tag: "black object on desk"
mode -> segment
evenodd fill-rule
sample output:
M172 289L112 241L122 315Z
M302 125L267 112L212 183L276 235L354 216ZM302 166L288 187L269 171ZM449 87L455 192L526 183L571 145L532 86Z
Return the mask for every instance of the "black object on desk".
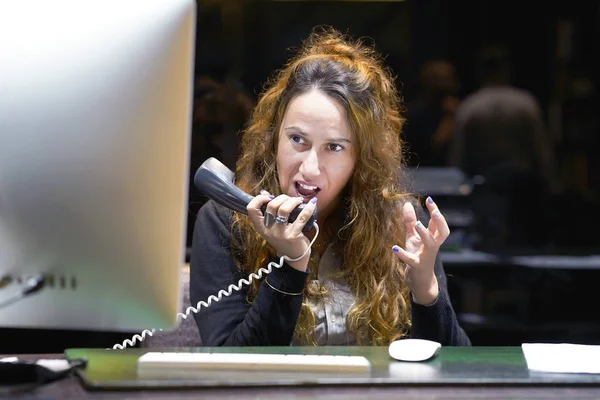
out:
M71 373L75 368L84 368L87 361L84 359L71 359L64 368L56 370L47 367L37 361L27 360L19 360L12 362L0 362L0 385L10 385L33 384L39 385L51 382L65 377Z

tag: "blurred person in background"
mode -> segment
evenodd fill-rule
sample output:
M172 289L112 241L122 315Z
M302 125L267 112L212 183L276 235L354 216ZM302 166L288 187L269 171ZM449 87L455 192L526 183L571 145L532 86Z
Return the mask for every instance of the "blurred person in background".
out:
M403 133L408 147L407 156L408 166L445 166L448 158L448 151L452 138L454 126L454 116L459 103L457 94L460 87L454 65L446 59L434 59L426 62L421 66L419 74L420 92L415 100L407 104L406 116L407 120Z
M480 88L465 98L456 111L455 127L449 165L456 166L481 183L476 194L475 211L479 221L478 229L488 246L497 249L501 246L540 246L545 244L550 237L545 236L551 222L549 205L555 186L553 181L554 169L552 162L550 140L546 132L541 109L538 101L532 93L511 84L511 66L507 49L500 46L490 46L483 49L479 55L478 70Z

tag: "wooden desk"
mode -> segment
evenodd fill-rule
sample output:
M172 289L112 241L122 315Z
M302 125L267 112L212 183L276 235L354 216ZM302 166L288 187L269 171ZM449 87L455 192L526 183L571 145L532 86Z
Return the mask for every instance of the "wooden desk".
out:
M520 347L504 347L442 348L437 358L424 363L402 363L389 359L386 347L321 347L317 348L273 347L269 348L208 348L184 349L188 351L288 352L293 353L365 355L371 362L373 367L369 379L322 386L311 384L307 381L283 382L279 385L267 385L260 387L249 387L238 381L222 381L220 386L197 387L198 382L179 382L180 389L85 390L75 376L40 388L27 397L33 399L66 398L192 398L215 399L277 399L320 398L331 400L344 399L413 399L422 398L437 399L528 398L533 399L600 398L600 375L572 374L546 374L530 372L526 366ZM67 351L70 356L77 357L85 354L89 361L87 372L91 378L123 387L136 385L135 361L141 353L155 349L131 349L123 351L113 351L76 349Z

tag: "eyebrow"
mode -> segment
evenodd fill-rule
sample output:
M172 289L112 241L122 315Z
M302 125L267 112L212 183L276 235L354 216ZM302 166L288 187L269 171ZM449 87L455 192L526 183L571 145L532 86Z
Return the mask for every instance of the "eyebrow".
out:
M304 132L301 128L294 126L290 126L292 127L287 127L283 129L285 130L283 131L296 133L305 137L309 135L308 134ZM327 140L328 142L347 143L351 143L351 140L347 138L341 137L337 138L328 138Z

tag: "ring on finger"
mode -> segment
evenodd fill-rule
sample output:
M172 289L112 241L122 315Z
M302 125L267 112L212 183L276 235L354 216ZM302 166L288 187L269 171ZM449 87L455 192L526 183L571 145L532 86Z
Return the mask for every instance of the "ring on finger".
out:
M264 219L264 224L266 228L269 228L273 226L275 222L275 218L273 214L267 211L265 214Z
M275 221L277 224L281 224L283 225L287 224L289 216L284 216L278 215L275 220Z

